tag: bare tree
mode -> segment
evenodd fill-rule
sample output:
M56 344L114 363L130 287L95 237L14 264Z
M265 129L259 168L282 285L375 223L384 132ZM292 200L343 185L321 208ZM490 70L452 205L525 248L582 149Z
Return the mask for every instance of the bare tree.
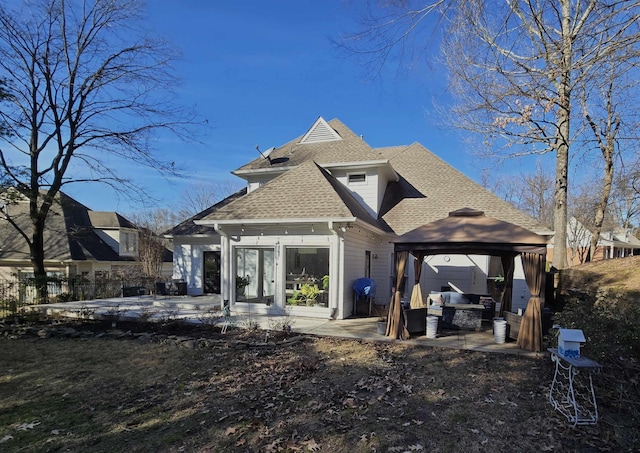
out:
M177 217L181 220L185 220L202 211L210 207L219 201L233 194L242 188L242 184L231 181L215 181L217 182L201 183L192 185L183 191L180 200L180 206L177 212Z
M160 280L162 276L162 270L165 257L169 252L171 246L170 241L162 237L162 233L178 223L177 218L173 212L165 208L158 208L156 209L139 212L128 215L128 217L138 228L138 250L136 259L139 264L139 269L143 276L156 280Z
M576 144L577 137L584 129L583 117L573 107L572 93L575 88L600 76L602 59L609 61L627 52L627 58L637 59L639 4L634 0L625 0L609 3L593 0L578 2L567 0L518 0L501 3L478 0L456 1L422 1L417 8L410 2L389 2L380 16L368 18L366 29L351 36L344 46L354 53L376 58L381 65L388 61L394 49L398 49L400 57L408 55L406 50L425 43L415 37L425 30L434 30L434 23L443 25L443 55L451 76L451 88L457 101L453 109L456 125L471 131L483 134L492 156L500 158L554 152L556 159L554 210L555 249L566 249L568 175L570 148ZM557 268L567 267L566 253L556 253L553 260ZM578 124L572 132L571 124L577 117ZM439 20L434 22L433 15L438 14Z
M483 178L483 186L495 193L506 201L521 210L527 213L541 224L549 228L553 227L553 211L554 177L546 173L540 161L536 163L535 173L531 174L524 173L517 175L495 177L494 173L491 178Z
M138 233L138 249L137 260L140 266L143 276L157 280L161 279L164 259L168 251L164 240L151 230L147 228L139 228Z
M589 257L590 249L590 242L593 235L589 229L582 223L572 216L571 216L568 222L568 227L567 241L571 264L582 263L586 262Z
M638 62L638 46L631 46L626 49L614 48L597 59L589 70L592 75L589 79L581 77L582 84L577 87L576 95L580 100L585 121L593 135L585 134L586 145L592 144L599 153L601 160L602 177L600 186L601 190L596 201L589 257L594 257L611 197L613 193L617 161L624 169L624 163L630 158L637 159L634 152L637 147L632 144L638 140L634 135L638 125L638 111L635 99L638 83L635 68ZM603 34L602 39L614 39L620 32L616 26L612 26ZM628 179L618 172L623 181ZM624 152L628 148L632 152Z
M546 173L540 161L536 162L536 168L534 174L523 175L522 179L523 183L521 193L520 201L517 207L526 212L538 221L542 225L552 228L554 222L553 219L554 212L553 208L554 192L554 180L553 176Z
M177 55L164 41L152 38L139 26L144 23L139 2L135 0L38 0L25 2L16 10L0 4L0 77L7 80L8 101L0 112L0 120L10 135L0 139L0 177L30 201L30 231L20 229L16 223L12 224L30 247L31 261L36 279L45 280L43 232L50 208L62 187L73 182L101 182L111 185L125 195L142 194L141 187L121 176L112 164L123 159L164 172L173 172L173 164L157 159L150 146L154 133L164 130L186 137L185 128L194 124L192 114L177 108L171 90L176 81L170 71L170 63ZM40 284L41 297L46 297L46 284Z
M636 170L629 168L625 171L620 171L614 179L612 199L610 209L618 224L625 230L634 228L639 226L640 220L640 171L637 167L640 162L635 162Z

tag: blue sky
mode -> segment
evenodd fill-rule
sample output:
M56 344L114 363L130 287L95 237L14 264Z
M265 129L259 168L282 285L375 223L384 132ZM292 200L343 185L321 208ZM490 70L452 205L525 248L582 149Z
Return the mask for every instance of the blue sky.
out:
M433 103L447 102L445 75L434 66L419 65L397 77L395 67L388 67L377 81L367 77L361 61L345 58L330 42L342 33L353 31L358 13L356 2L341 0L305 1L160 1L149 1L149 28L164 36L182 51L183 59L175 67L183 83L178 92L183 103L194 107L212 126L201 139L202 144L188 144L172 141L158 141L157 150L185 169L185 178L167 180L149 168L122 169L146 187L151 198L159 200L159 207L176 206L182 192L195 182L240 180L229 173L257 156L255 144L263 150L283 144L305 132L320 115L328 120L338 118L374 147L408 144L417 141L472 178L479 180L482 167L491 164L480 162L465 150L459 133L442 125ZM119 197L108 187L72 185L65 190L93 210L113 210L126 214L142 208Z

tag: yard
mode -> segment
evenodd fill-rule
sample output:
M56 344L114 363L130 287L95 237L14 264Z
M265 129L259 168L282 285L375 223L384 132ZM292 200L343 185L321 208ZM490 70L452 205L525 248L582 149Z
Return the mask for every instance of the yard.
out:
M254 452L299 451L335 452L474 451L591 451L622 449L609 423L574 428L553 411L546 398L553 371L550 359L414 346L402 342L384 343L273 334L267 339L261 331L233 330L222 336L217 327L199 328L196 332L177 325L151 335L127 331L131 325L112 332L104 326L36 326L27 330L0 325L4 329L0 344L0 450L27 452L62 451Z

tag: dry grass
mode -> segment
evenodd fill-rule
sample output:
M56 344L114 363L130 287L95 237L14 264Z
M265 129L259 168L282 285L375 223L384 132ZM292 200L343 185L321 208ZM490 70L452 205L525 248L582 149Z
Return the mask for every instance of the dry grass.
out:
M594 290L611 290L615 292L624 292L634 296L640 301L640 256L634 256L625 258L604 260L587 263L571 268L572 271L577 272L583 275L583 280L590 289Z
M546 398L552 370L549 359L413 346L401 342L387 343L308 337L290 346L270 348L236 347L233 338L252 340L251 336L261 334L235 331L225 337L229 342L189 350L174 345L108 338L74 339L0 338L0 450L27 452L64 451L244 452L297 451L343 452L432 451L440 452L539 451L595 451L616 445L604 426L571 428L551 408ZM190 334L222 339L217 329Z

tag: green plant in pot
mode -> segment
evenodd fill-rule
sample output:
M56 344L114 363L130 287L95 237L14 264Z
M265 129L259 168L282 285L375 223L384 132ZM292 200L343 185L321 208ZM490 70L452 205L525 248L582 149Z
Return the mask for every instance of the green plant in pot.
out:
M249 284L250 280L248 274L247 276L243 276L237 275L236 278L236 287L237 291L236 291L238 295L244 295L246 286Z
M292 294L287 300L287 304L296 306L300 304L302 301L300 292L296 290L294 290Z
M329 289L329 275L324 275L321 280L322 282L322 288L325 292L326 291Z
M300 289L300 292L306 302L306 306L311 306L315 304L317 298L320 292L317 285L304 284Z

